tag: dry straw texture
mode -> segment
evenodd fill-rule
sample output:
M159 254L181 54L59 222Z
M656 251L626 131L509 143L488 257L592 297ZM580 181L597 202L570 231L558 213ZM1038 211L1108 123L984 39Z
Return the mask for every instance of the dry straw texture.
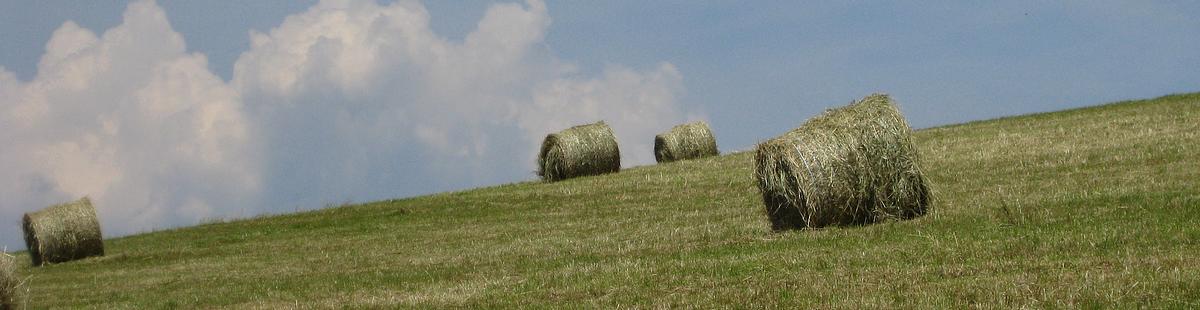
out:
M538 175L547 181L555 181L574 177L615 172L620 170L620 155L616 139L610 127L602 121L597 123L577 126L547 136L543 142L538 159Z
M701 121L675 126L670 130L656 136L654 143L654 152L657 163L661 163L699 158L719 155L715 139L708 125Z
M0 252L0 309L15 309L16 289L20 281L16 273L16 258L6 253Z
M884 94L874 94L847 106L829 110L783 135L757 145L755 175L773 229L817 228L829 225L850 225L870 223L885 219L908 219L925 214L931 199L930 188L919 166L919 157L911 138L911 129L890 98Z
M85 197L77 201L52 206L36 212L26 213L23 218L24 237L29 250L33 266L39 266L48 263L59 263L94 256L102 256L104 252L102 237L95 209L92 205L89 198Z

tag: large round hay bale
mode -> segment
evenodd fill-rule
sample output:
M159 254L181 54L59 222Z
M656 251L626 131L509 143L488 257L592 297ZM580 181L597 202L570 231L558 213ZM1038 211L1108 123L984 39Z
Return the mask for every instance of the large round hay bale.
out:
M59 263L94 256L100 256L104 255L103 241L95 209L89 198L85 197L77 201L51 206L42 210L25 214L22 221L25 241L30 253L33 266L38 266L48 263Z
M707 123L700 121L678 125L666 132L656 135L654 142L654 152L657 163L661 163L699 158L719 155L715 139Z
M17 267L15 258L7 253L0 252L0 309L16 309L16 287L19 285L20 281L16 272Z
M544 139L539 153L537 174L547 181L554 181L581 176L595 175L620 171L620 155L616 139L610 127L602 121L596 123L577 126L549 135Z
M911 129L890 98L884 94L874 94L847 106L829 110L785 134L757 145L755 175L773 229L777 230L872 223L884 219L908 219L925 214L932 198L928 183L919 166L918 153L911 139Z

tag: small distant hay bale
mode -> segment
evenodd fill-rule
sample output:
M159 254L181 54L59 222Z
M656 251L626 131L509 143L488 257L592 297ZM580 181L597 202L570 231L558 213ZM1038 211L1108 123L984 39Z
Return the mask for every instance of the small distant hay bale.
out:
M6 253L0 252L0 309L12 309L16 308L16 289L20 282L16 270L16 258Z
M929 185L919 166L918 153L911 139L911 129L887 94L874 94L847 106L829 110L809 120L801 126L783 135L757 145L755 175L773 230L816 228L832 225L850 225L865 224L887 219L908 219L925 214L932 198Z
M544 140L539 153L537 174L545 181L556 181L581 176L618 172L620 168L620 155L618 145L612 130L608 125L601 121L596 123L576 126L547 136Z
M700 121L678 125L666 132L656 135L654 142L654 154L657 162L662 163L706 157L719 155L715 139L707 123Z
M100 227L95 210L89 198L85 197L77 201L51 206L42 210L25 214L22 223L24 231L24 238L31 257L33 266L39 266L49 263L59 263L94 256L104 256L104 247Z

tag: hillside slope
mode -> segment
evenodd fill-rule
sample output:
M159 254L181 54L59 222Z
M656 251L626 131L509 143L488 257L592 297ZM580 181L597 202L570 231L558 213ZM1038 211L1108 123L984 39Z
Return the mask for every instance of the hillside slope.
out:
M144 307L433 306L541 306L566 305L623 306L734 305L752 307L832 305L879 306L983 305L988 306L1083 306L1099 304L1148 304L1166 306L1200 306L1200 118L1200 93L919 130L915 136L938 199L929 215L916 220L810 231L771 233L752 176L751 153L737 153L715 158L628 169L619 173L546 184L533 182L178 229L106 240L108 256L32 269L23 253L21 272L28 277L22 296L31 308L90 306L101 308Z

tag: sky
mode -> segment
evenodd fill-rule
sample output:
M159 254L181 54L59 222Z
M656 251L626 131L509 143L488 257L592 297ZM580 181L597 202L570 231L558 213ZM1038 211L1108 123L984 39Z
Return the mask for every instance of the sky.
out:
M1039 1L894 3L881 1L802 2L798 1L555 1L545 2L332 0L328 1L6 1L0 2L0 169L0 244L11 250L23 249L19 221L23 213L88 195L95 202L105 236L112 237L201 223L532 180L537 146L545 135L572 125L603 120L612 125L621 146L623 167L653 164L651 137L676 124L700 119L710 123L722 152L749 150L759 141L781 134L820 112L878 91L892 94L913 127L919 128L1200 90L1200 20L1191 17L1200 7L1196 2Z

